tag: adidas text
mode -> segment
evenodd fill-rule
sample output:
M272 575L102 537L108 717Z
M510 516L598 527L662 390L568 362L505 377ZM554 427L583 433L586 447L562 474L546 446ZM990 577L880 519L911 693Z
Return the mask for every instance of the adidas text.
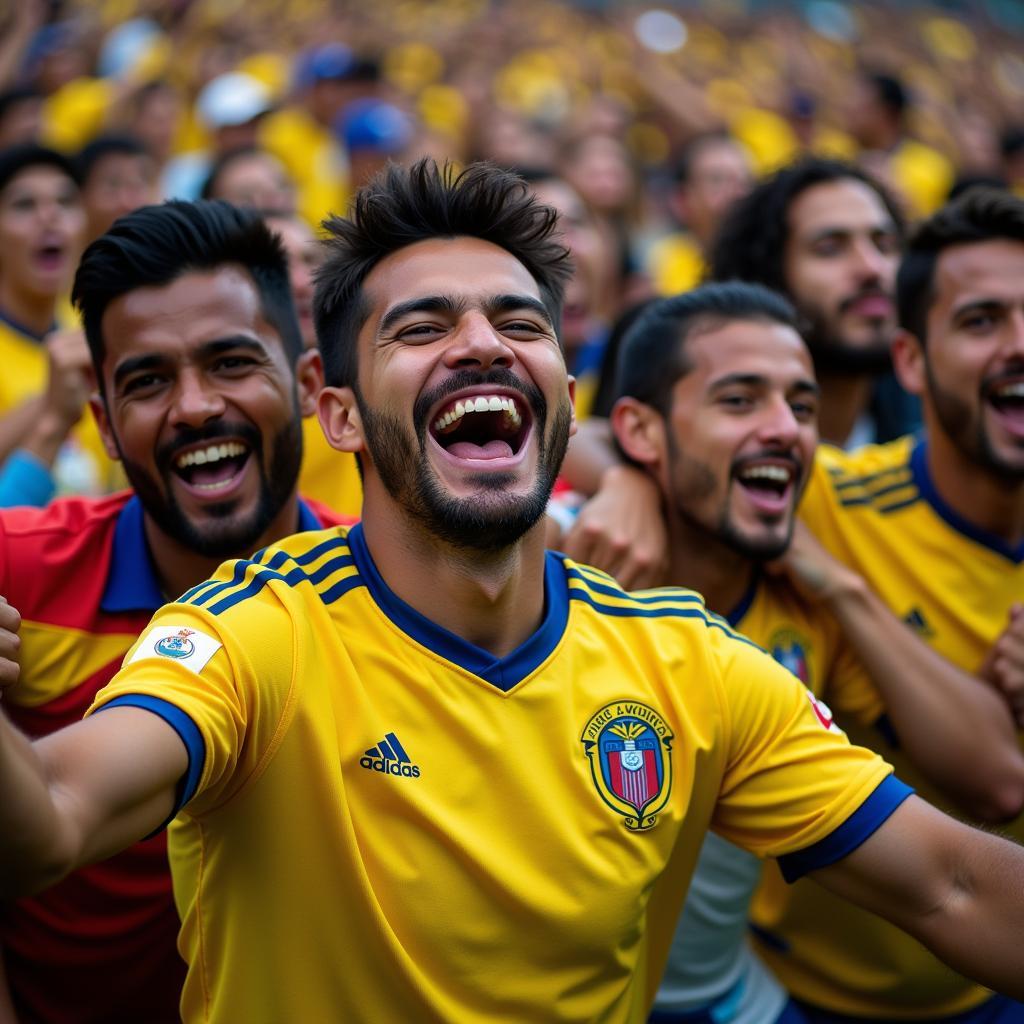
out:
M412 765L382 758L372 758L364 755L359 762L361 767L381 773L396 776L416 778L420 777L420 769L418 765Z

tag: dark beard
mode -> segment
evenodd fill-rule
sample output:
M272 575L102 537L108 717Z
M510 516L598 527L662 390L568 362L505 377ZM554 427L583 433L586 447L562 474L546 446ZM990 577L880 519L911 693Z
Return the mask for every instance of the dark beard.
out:
M262 439L258 430L248 424L230 424L217 422L201 430L180 432L174 441L159 448L156 459L163 482L162 486L140 465L122 457L123 468L146 512L163 532L190 550L205 557L225 559L250 554L293 493L301 466L302 450L302 420L296 415L273 439L269 472L264 468ZM185 446L226 437L239 437L247 443L260 475L260 490L256 508L244 520L234 517L235 501L208 506L202 523L196 523L186 516L175 498L170 483L174 454Z
M962 455L1000 479L1015 484L1024 481L1024 466L1007 463L994 450L984 429L984 421L981 411L983 396L979 396L979 404L976 419L969 405L956 396L940 387L933 376L930 364L925 361L929 398L942 429Z
M436 389L419 397L413 409L413 437L397 418L368 408L358 387L354 389L366 436L368 452L386 490L412 521L449 546L493 553L511 546L536 524L543 516L568 443L572 409L567 398L556 410L550 437L546 437L547 405L539 390L501 368L481 374L461 370ZM469 498L455 498L445 492L430 469L426 448L429 410L446 397L470 386L490 384L508 388L523 396L532 410L539 451L537 481L526 496L509 496L502 493L514 478L511 474L481 473L478 493Z
M877 339L865 346L850 345L831 334L823 314L818 310L809 308L801 310L800 329L812 358L817 375L848 376L879 376L892 369L889 337L885 337L880 333Z

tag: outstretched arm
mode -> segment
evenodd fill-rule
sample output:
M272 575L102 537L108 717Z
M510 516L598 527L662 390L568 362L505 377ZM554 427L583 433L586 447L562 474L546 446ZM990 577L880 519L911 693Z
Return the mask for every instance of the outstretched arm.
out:
M138 708L116 707L33 742L18 732L0 710L0 897L12 898L47 887L80 865L109 856L160 827L173 810L176 784L189 767L186 748L172 727L154 714ZM17 680L18 629L21 621L16 610L0 597L0 690Z
M997 691L946 660L896 618L860 576L827 553L802 523L798 523L790 549L774 570L785 572L792 583L808 600L823 603L839 622L845 637L880 692L892 724L905 750L926 777L971 816L988 822L1013 819L1024 805L1024 760L1011 710Z
M1008 840L962 825L917 797L910 797L859 847L839 862L813 872L810 876L839 895L903 928L956 970L1018 1000L1024 999L1024 849Z

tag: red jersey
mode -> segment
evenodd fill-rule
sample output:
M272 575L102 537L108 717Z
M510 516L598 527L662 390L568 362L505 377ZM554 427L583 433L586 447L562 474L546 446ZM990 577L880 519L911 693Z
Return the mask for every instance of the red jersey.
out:
M96 695L120 667L124 655L158 608L165 604L145 540L142 503L128 491L105 499L61 499L44 509L22 508L0 512L0 592L22 614L21 676L4 697L4 710L16 725L29 736L42 736L80 719ZM83 868L40 895L0 907L0 938L11 992L19 1019L46 1024L160 1024L180 1021L178 1007L185 966L176 949L179 921L173 902L164 831L105 861ZM300 532L351 521L316 503L300 502Z

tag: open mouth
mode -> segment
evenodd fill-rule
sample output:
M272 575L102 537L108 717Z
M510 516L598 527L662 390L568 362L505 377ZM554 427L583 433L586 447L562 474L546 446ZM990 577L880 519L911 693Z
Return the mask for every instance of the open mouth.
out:
M761 511L777 515L790 507L792 493L798 479L798 468L793 462L769 461L748 461L733 472L735 478L756 507Z
M457 398L442 406L430 425L431 436L448 454L457 459L488 460L511 458L519 454L530 428L530 416L526 403L516 396L508 394L480 394Z
M988 388L987 398L989 402L998 412L1015 416L1024 416L1024 379L1018 379Z
M173 472L193 491L202 495L216 496L222 494L233 486L241 476L251 455L251 449L243 443L234 440L209 443L180 452L172 459Z
M42 269L50 271L59 269L64 264L65 250L63 246L51 242L36 249L33 257L36 265Z

